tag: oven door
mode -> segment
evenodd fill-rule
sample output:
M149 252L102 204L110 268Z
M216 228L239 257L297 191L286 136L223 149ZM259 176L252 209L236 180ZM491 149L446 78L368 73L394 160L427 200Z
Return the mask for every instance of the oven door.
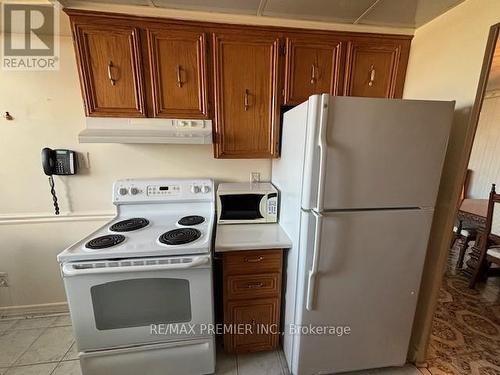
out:
M195 256L100 261L67 263L62 265L62 271L77 344L80 351L129 346L147 343L189 339L210 336L204 328L213 323L213 308L211 260L209 255Z
M259 193L248 193L238 194L230 193L228 194L220 194L218 197L219 210L218 211L218 223L223 224L250 223L261 223L267 221L266 215L267 209L267 199L265 194Z

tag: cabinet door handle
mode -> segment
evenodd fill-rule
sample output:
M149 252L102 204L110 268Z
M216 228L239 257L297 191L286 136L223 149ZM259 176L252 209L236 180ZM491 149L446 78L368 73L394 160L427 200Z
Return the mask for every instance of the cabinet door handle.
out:
M245 89L244 102L244 110L247 111L248 111L249 107L250 107L249 100L249 90L247 89Z
M246 288L249 289L259 288L263 287L264 284L261 282L255 282L251 283L247 283Z
M371 65L370 70L370 80L368 84L370 87L373 86L374 80L375 82L375 76L376 72L374 66L375 65Z
M176 70L177 78L177 87L182 88L182 85L183 83L181 79L181 69L182 69L180 65L177 65L177 72Z
M257 257L252 257L254 258L246 257L245 256L244 261L248 263L256 263L261 262L264 258L263 256L259 256Z
M312 64L311 67L311 75L310 84L314 84L316 80L316 68L315 64Z
M112 86L114 86L116 81L112 76L112 69L114 66L112 62L113 61L109 61L107 68L108 78L109 79Z

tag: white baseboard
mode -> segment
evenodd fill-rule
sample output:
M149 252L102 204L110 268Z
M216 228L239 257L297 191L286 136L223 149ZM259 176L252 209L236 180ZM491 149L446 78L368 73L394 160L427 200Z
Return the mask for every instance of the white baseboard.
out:
M41 315L61 313L65 313L69 312L69 310L67 302L61 302L59 303L53 303L33 305L26 305L16 306L0 307L0 318L13 317L20 316Z

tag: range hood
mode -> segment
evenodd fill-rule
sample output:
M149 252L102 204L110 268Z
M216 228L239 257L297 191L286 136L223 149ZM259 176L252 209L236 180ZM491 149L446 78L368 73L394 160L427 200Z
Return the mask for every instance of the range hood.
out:
M212 144L212 124L211 120L158 119L118 118L106 118L90 117L86 119L86 129L79 133L79 143L121 143L168 144Z

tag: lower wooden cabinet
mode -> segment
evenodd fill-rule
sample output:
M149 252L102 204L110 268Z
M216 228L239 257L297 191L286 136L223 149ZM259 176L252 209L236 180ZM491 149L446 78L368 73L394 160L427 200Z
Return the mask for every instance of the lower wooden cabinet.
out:
M281 298L282 264L283 253L281 249L275 250L253 250L228 252L223 254L223 285L224 323L226 327L230 327L229 332L224 335L224 347L227 352L238 353L272 350L278 346L279 339Z

